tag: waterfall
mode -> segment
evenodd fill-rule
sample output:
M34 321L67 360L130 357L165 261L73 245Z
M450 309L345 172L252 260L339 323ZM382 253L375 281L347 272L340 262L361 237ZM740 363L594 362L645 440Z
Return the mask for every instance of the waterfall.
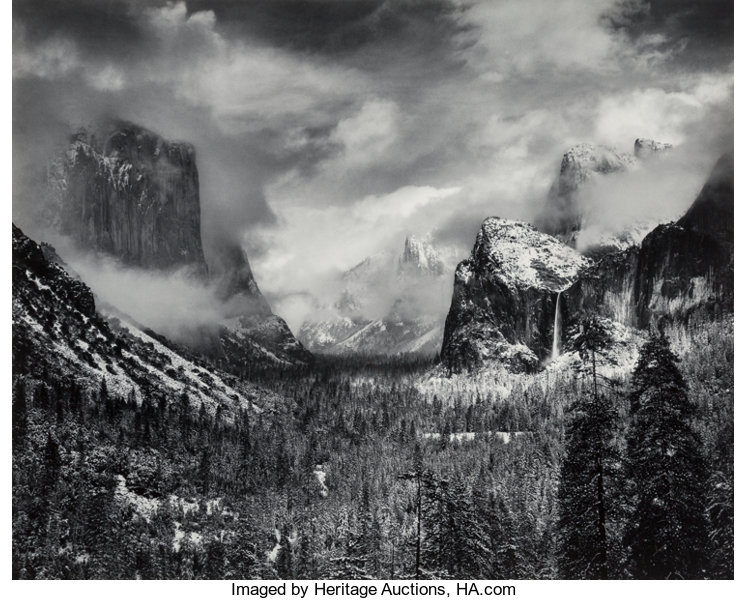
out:
M551 357L553 361L558 358L561 352L561 346L562 342L561 337L561 320L560 305L561 293L559 290L556 300L553 334L552 354Z

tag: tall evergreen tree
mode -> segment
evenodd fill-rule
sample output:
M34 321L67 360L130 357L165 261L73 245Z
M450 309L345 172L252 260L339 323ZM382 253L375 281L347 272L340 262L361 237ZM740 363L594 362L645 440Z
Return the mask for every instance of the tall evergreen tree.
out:
M627 463L633 509L625 539L630 549L630 570L633 577L642 579L699 578L703 576L706 542L706 472L701 442L692 425L695 409L687 394L687 387L677 366L678 358L673 354L665 337L655 335L642 347L632 380L631 407L632 422L627 437Z
M24 379L19 378L15 385L13 390L12 411L12 442L14 448L20 447L25 439L28 427L28 414L26 398L25 383Z
M566 431L566 455L562 465L558 495L558 561L559 575L565 579L604 579L620 576L619 524L621 520L619 497L622 468L622 456L615 438L616 416L613 404L606 396L583 395L572 407L572 417Z
M47 491L57 484L62 463L58 442L54 438L50 432L48 432L47 440L44 452L43 465L43 482L44 486Z
M582 358L581 372L590 375L590 384L571 406L571 419L566 429L565 458L562 465L558 498L558 539L557 554L560 577L571 579L605 579L620 575L619 527L620 515L618 497L622 472L622 456L617 443L615 406L609 396L602 392L604 382L597 370L598 355L603 355L609 344L610 337L598 316L592 313L584 315L579 324L578 333L572 338L572 345Z

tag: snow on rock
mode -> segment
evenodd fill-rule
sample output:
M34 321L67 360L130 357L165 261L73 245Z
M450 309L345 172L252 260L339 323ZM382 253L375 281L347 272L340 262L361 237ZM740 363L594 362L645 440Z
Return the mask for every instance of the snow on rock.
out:
M658 142L651 139L639 138L634 141L634 154L637 159L646 159L654 155L667 152L673 148L672 144L668 143Z
M589 265L591 261L551 236L542 233L527 223L493 217L485 220L478 235L473 256L478 252L485 254L478 260L490 269L490 274L507 286L520 289L527 288L539 288L557 292L567 288L576 278L580 270Z
M662 155L672 148L670 144L639 138L634 142L634 155L618 152L615 148L587 143L581 143L569 149L562 158L558 175L548 194L547 201L542 213L537 219L539 229L555 235L564 242L588 253L600 253L627 248L640 243L643 237L661 221L661 215L647 214L631 221L629 217L618 219L614 225L605 216L609 214L610 209L603 200L610 195L596 192L595 184L603 182L603 178L639 169L654 155Z
M451 307L447 317L441 356L446 368L453 372L472 369L495 361L514 371L536 371L552 352L554 323L559 293L572 285L584 268L591 264L590 260L548 234L542 233L527 223L493 217L484 220L470 258L457 265Z
M405 246L404 251L399 260L400 272L410 267L426 272L434 276L439 276L443 274L445 269L445 265L442 257L436 250L429 240L425 239L421 239L414 236L408 236L405 241Z
M201 403L214 410L219 405L234 405L238 401L241 408L248 408L259 409L247 401L239 391L226 385L223 380L206 369L187 360L157 340L139 329L127 320L119 319L120 324L129 334L143 342L152 346L154 352L165 357L173 370L182 374L188 380L191 403L199 407ZM141 365L155 375L161 382L163 386L175 392L182 392L185 388L185 380L175 378L147 363ZM130 355L136 360L140 360L137 355ZM124 355L130 354L123 350Z

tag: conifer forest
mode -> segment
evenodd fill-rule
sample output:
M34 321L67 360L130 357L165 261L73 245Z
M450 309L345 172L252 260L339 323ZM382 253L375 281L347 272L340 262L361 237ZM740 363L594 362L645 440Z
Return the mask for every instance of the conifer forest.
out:
M261 372L260 381L288 402L268 404L262 413L229 415L194 407L184 393L170 397L155 388L140 404L109 391L103 379L98 389L84 389L74 379L56 378L29 362L16 376L13 391L13 566L15 578L231 578L235 579L546 578L733 578L733 370L732 321L695 322L649 339L631 376L615 380L583 373L531 379L504 398L465 379L433 397L417 388L418 378L433 362L422 359L357 360L327 359L312 368Z
M11 479L13 580L386 580L408 595L484 580L734 580L735 300L734 1L712 0L12 0L12 16L12 249Z

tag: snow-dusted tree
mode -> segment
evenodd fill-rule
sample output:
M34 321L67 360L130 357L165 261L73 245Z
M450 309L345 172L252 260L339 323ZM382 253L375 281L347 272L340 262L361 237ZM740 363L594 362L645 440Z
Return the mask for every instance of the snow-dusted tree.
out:
M566 454L562 465L558 495L558 538L557 555L559 574L563 579L605 579L620 575L619 537L620 507L619 496L622 471L622 457L616 439L616 413L612 402L605 395L584 394L572 405L570 422L566 430Z
M603 389L606 385L597 371L597 357L605 352L611 338L597 315L590 313L583 316L571 343L582 359L582 372L590 371L591 386L577 397L571 406L570 421L566 426L565 457L562 465L558 495L558 533L557 556L560 577L568 579L605 579L620 575L619 526L620 517L619 494L622 475L622 458L618 443L616 413L613 400Z
M473 579L483 577L491 571L491 544L488 534L488 524L483 518L484 514L477 510L469 490L463 482L452 482L429 475L424 479L423 552L424 563L433 574L440 576L445 574Z
M710 575L715 578L734 579L734 433L733 420L729 420L718 432L719 436L714 467L709 479L708 508L708 513L710 524L709 534L710 546Z
M625 538L630 550L630 570L633 577L642 579L699 578L703 576L706 546L706 472L701 442L691 423L696 409L688 398L686 385L677 366L678 359L663 336L653 336L642 348L632 379L631 407L632 423L629 429L627 462L633 508Z

